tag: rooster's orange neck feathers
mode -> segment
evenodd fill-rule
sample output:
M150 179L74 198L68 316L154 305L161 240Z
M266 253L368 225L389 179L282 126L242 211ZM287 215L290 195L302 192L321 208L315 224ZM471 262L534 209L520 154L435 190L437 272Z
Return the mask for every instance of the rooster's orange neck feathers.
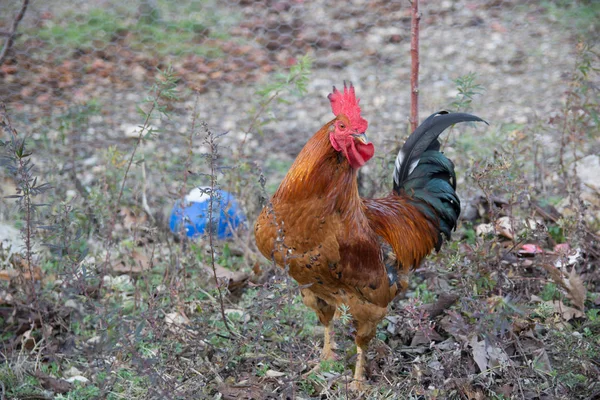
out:
M357 176L357 169L352 168L345 156L333 148L329 140L329 134L333 125L336 120L334 119L327 124L310 139L298 155L279 188L273 197L273 201L290 202L302 201L318 197L332 212L350 209L360 209L361 200L358 193Z

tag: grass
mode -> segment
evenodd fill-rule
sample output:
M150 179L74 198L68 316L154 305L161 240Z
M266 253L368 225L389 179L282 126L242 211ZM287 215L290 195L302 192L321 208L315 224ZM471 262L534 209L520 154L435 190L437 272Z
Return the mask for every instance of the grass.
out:
M112 44L120 44L135 50L140 50L160 56L178 56L189 54L214 58L222 56L222 52L218 41L230 39L227 32L229 25L237 20L235 14L220 15L203 10L201 5L191 1L185 8L180 5L176 9L170 10L167 3L159 7L167 12L159 11L160 19L144 18L137 18L133 9L125 9L117 14L115 10L99 9L92 9L84 13L69 10L63 17L46 21L40 28L30 28L20 40L38 38L45 42L45 47L51 49L62 48L70 50L62 53L61 57L68 58L73 51L89 51L103 49Z
M574 28L575 32L580 35L598 35L600 32L600 25L598 22L600 18L600 4L594 0L580 0L574 1L562 0L542 1L543 6L551 16L557 20L562 24L570 28Z

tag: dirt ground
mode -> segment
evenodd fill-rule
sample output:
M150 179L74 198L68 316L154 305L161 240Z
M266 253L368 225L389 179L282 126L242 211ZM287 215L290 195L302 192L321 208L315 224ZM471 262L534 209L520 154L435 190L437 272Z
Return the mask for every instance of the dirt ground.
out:
M461 224L452 241L415 271L408 293L393 303L369 351L370 389L359 396L346 390L355 360L351 323L335 322L341 358L314 374L306 374L318 360L323 330L300 300L296 284L257 253L250 231L242 229L232 240L210 244L207 237L192 242L175 240L166 223L174 201L195 186L207 186L215 176L221 188L236 194L251 224L307 139L332 117L327 96L333 86L354 83L377 155L361 172L361 192L378 196L390 189L392 158L409 133L410 13L408 1L357 0L346 2L283 0L252 1L118 2L47 2L31 1L12 51L0 68L0 95L16 131L26 138L34 175L54 188L32 196L45 206L36 211L34 233L27 234L27 215L11 198L1 201L0 338L3 342L0 398L178 398L245 399L279 398L496 399L590 399L600 396L600 267L600 187L594 179L600 171L598 105L598 9L594 2L421 0L419 112L421 119L440 109L471 111L490 125L453 128L443 139L445 152L455 163L463 208ZM3 196L13 195L23 184L9 167L1 173ZM7 30L20 3L0 4L0 30ZM218 160L211 170L207 130L218 136ZM310 71L293 72L307 54L311 60ZM175 98L162 88L171 69ZM28 234L35 247L28 263Z

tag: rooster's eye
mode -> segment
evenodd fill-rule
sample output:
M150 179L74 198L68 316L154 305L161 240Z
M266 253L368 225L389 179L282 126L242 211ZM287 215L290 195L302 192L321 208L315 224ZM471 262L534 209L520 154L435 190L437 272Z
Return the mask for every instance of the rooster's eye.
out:
M339 127L341 130L345 130L346 128L346 127L342 122L341 124L340 122Z

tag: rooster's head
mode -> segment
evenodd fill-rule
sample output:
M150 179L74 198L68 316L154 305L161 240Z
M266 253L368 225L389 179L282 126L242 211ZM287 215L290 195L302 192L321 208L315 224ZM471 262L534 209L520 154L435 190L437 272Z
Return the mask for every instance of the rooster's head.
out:
M348 87L344 81L344 89L342 93L334 87L332 92L328 97L330 101L333 113L337 116L330 126L330 140L331 144L335 150L343 153L352 167L357 169L366 163L374 155L374 148L373 144L369 142L365 134L368 124L366 120L360 116L359 99L356 97L354 88L351 83Z

